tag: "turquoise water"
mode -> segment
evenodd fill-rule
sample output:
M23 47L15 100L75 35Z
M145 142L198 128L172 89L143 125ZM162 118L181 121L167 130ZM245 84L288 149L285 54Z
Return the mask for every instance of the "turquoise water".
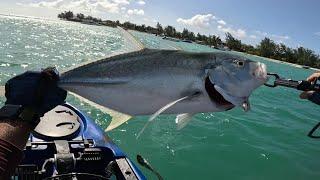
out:
M133 160L138 153L142 155L167 179L273 179L319 179L320 175L319 168L320 163L317 158L320 153L320 141L311 139L305 135L320 118L319 112L320 107L298 99L298 92L288 89L280 88L272 89L265 87L261 87L252 94L251 99L252 110L246 113L239 109L235 109L228 112L197 114L187 127L179 131L175 130L174 116L163 115L156 119L146 130L140 139L136 140L136 135L149 117L137 117L109 133L111 137ZM59 21L40 20L6 17L0 17L0 84L4 84L7 79L26 70L33 70L55 65L61 70L74 66L80 63L105 57L113 53L124 52L130 49L117 29ZM185 49L191 51L215 51L207 47L195 44L170 42L148 34L131 32L148 47L157 48ZM270 72L276 72L286 77L296 79L305 79L312 71L274 63L262 58L249 56L254 59L266 63ZM69 95L68 101L92 117L104 129L110 121L110 116L81 102ZM144 171L149 179L156 179L150 172Z

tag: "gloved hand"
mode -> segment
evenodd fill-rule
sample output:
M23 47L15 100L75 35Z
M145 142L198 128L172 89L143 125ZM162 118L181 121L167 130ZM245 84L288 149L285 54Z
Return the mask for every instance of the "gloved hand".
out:
M55 68L47 68L40 72L32 71L28 71L20 75L16 76L6 82L5 88L6 104L21 105L28 108L32 109L36 115L40 118L46 113L58 105L63 104L66 98L67 92L56 85L59 80L59 75Z
M316 104L320 105L320 92L310 91L305 91L300 94L300 98L303 99L307 99ZM318 72L313 74L307 78L307 81L312 82L316 81L319 77L320 79L320 72Z

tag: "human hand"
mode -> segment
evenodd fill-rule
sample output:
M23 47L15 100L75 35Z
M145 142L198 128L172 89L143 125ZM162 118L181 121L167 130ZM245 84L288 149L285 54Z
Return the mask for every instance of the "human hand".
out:
M308 99L313 102L320 105L320 92L310 91L305 91L300 94L300 98L303 99ZM307 81L312 82L316 81L319 77L320 79L320 72L318 72L313 74L307 78Z
M57 82L59 81L59 75L55 68L47 68L40 72L38 71L28 71L20 75L14 77L7 82L5 87L6 91L5 95L7 99L6 104L21 105L25 107L32 108L39 117L42 117L45 113L49 111L58 105L64 103L67 93L66 91L62 89L57 86Z

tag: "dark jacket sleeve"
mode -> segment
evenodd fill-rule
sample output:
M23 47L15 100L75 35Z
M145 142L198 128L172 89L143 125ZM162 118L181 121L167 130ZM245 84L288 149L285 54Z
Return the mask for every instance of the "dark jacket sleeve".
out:
M0 179L6 179L10 177L14 171L15 167L19 164L22 158L22 151L10 143L1 139L0 140Z

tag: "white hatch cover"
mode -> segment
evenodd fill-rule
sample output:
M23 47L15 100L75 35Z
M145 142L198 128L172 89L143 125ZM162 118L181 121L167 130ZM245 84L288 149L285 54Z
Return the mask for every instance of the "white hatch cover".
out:
M60 106L60 105L48 112L41 118L40 122L37 126L34 131L34 135L37 137L42 138L61 139L62 138L67 139L71 139L75 137L79 132L81 128L80 117L73 111L67 107L65 106Z

